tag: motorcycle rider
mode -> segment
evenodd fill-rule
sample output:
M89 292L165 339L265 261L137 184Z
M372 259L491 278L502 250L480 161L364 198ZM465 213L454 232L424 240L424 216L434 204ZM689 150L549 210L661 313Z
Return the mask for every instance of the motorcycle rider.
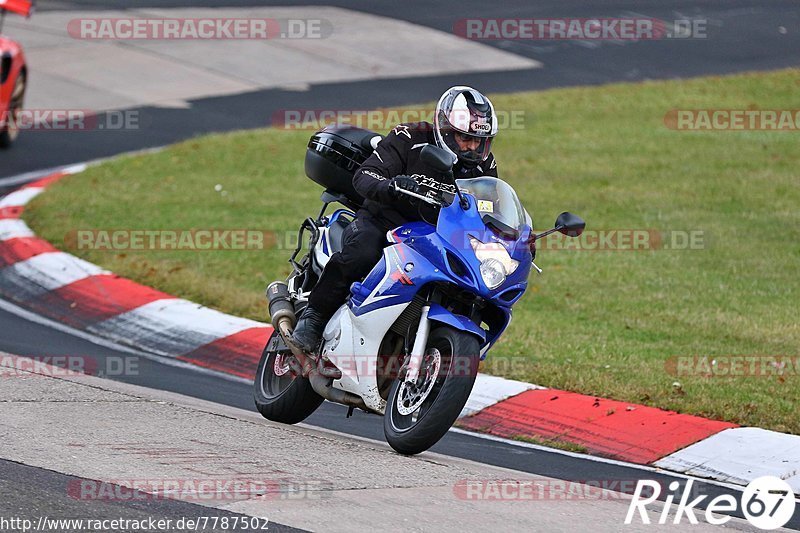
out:
M342 250L332 255L309 298L309 304L297 324L291 340L307 353L316 353L324 326L346 298L351 284L367 275L382 256L382 250L387 244L387 231L412 221L423 220L436 220L436 209L395 191L394 187L435 197L445 193L455 194L454 186L420 160L420 149L427 144L435 144L451 153L455 162L453 169L455 179L497 176L496 160L490 150L493 138L497 135L497 118L492 104L483 94L468 86L456 86L445 91L438 101L434 114L434 124L423 122L397 125L377 146L375 150L354 175L353 186L365 200L352 223L344 230Z

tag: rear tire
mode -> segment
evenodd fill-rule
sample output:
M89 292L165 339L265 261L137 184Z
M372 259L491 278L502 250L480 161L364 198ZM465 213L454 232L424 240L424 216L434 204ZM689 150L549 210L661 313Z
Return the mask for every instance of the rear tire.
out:
M23 72L17 76L12 94L6 119L6 124L0 132L0 148L9 148L17 138L19 134L19 130L16 125L19 112L22 110L26 88L26 76Z
M274 331L263 351L254 382L254 401L259 412L268 420L288 424L295 424L301 422L313 413L324 400L315 392L307 378L297 377L278 359L291 353L285 346L278 332Z
M480 356L480 344L476 336L448 327L438 327L431 332L425 351L426 355L420 373L421 378L427 371L434 383L427 394L428 386L421 386L415 391L424 391L418 400L409 400L416 396L410 387L404 383L402 376L395 380L389 393L384 419L384 431L387 442L399 453L409 455L420 453L430 448L445 435L457 418L466 403L475 382ZM423 383L430 383L423 378ZM438 367L435 362L438 357Z

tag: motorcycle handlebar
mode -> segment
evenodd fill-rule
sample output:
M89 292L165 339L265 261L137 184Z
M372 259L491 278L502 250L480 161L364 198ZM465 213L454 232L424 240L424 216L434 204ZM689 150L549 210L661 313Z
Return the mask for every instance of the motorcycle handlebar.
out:
M422 195L403 189L399 187L393 183L392 186L393 190L397 193L403 194L426 202L432 205L438 206L442 206L441 202L435 200L426 196Z

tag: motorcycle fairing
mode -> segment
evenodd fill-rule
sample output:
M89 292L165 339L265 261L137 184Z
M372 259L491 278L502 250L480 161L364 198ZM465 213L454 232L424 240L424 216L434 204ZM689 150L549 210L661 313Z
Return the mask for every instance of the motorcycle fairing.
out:
M333 381L332 386L352 393L362 397L367 407L375 412L384 413L386 402L380 395L377 382L377 358L384 336L406 307L408 303L401 303L397 305L385 305L359 316L354 315L348 305L342 305L328 323L323 333L322 356L331 361L342 373L342 378Z
M457 329L471 333L480 339L482 347L486 342L486 332L467 317L453 313L436 303L431 303L428 315L428 319L435 322L443 323Z
M341 250L342 244L341 236L344 230L350 222L354 219L355 215L352 211L345 209L339 209L331 215L326 226L320 229L320 236L314 248L315 271L319 275L333 254Z
M422 287L433 282L449 282L486 299L502 312L503 320L488 331L483 331L482 355L497 340L510 322L512 306L526 290L532 257L527 243L533 230L528 225L523 226L516 240L502 239L487 229L477 209L475 197L468 195L470 206L465 212L457 202L441 209L436 227L424 222L412 222L390 232L389 237L396 243L385 248L383 259L377 264L363 282L351 285L351 297L347 304L353 315L358 317L386 306L407 305ZM480 273L480 264L470 244L470 237L486 242L499 242L508 250L511 258L519 261L519 266L498 288L490 289L484 283ZM454 318L455 323L462 323L459 318Z

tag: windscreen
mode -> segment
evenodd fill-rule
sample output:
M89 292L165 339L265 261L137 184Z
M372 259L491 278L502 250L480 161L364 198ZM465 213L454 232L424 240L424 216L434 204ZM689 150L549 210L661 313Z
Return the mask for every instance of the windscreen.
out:
M473 179L459 179L457 183L461 191L473 195L476 199L478 211L487 225L492 225L501 230L509 230L514 233L518 233L524 225L531 225L531 219L523 207L514 189L504 181L493 177L482 177Z

